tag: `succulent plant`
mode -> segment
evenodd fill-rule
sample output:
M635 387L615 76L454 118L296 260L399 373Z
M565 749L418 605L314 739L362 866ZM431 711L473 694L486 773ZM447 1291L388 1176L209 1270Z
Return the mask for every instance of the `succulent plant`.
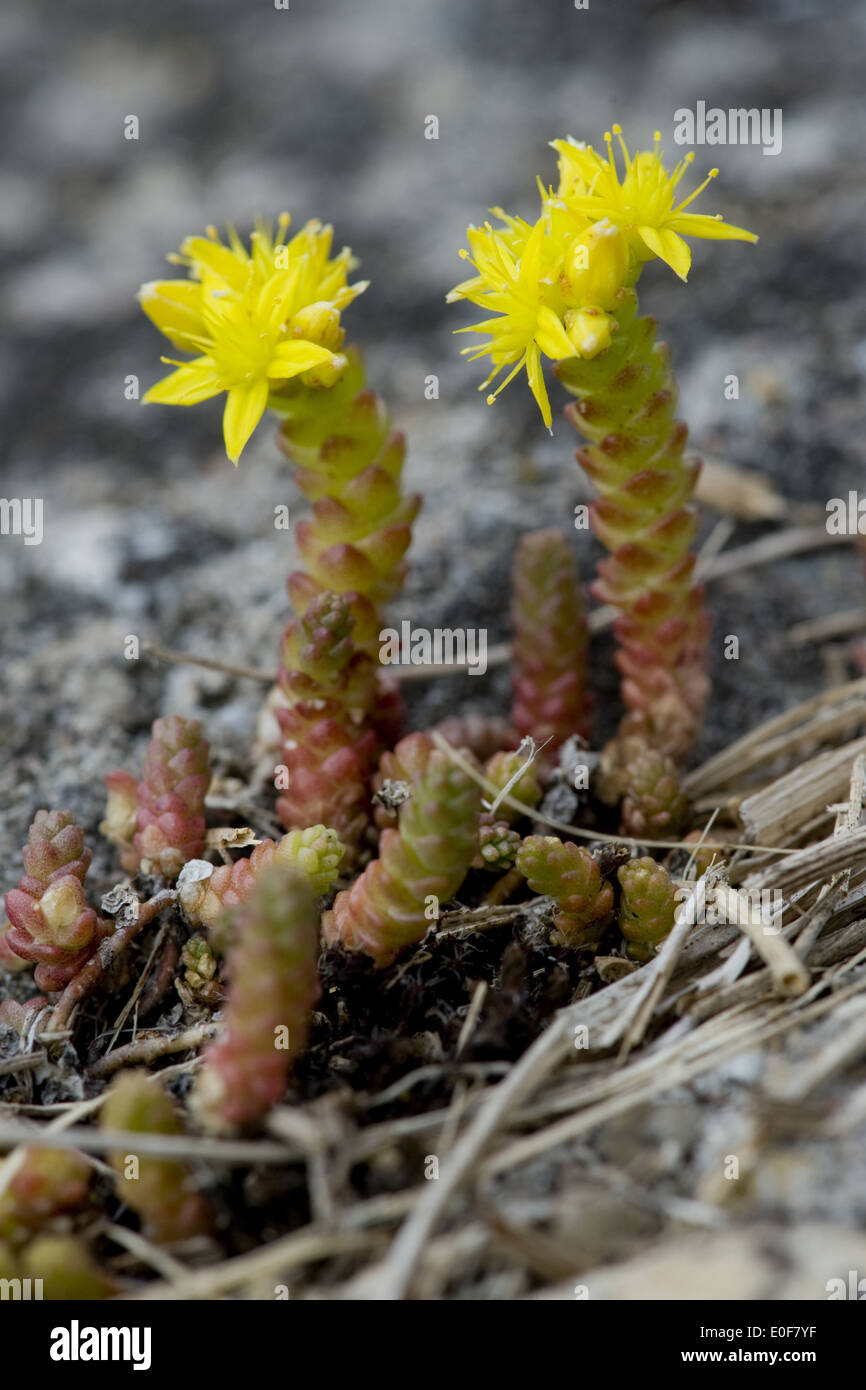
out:
M554 924L563 943L574 947L590 943L613 916L614 897L611 885L603 879L598 862L583 846L551 836L532 835L524 840L516 856L516 866L534 892L551 896L556 900L558 911L554 918Z
M344 847L334 831L322 825L314 825L302 830L291 830L277 842L267 838L257 845L250 856L206 872L209 867L202 863L202 874L179 882L179 899L191 926L215 927L226 908L238 906L250 896L261 874L274 864L295 869L307 878L314 894L319 897L326 893L337 878L344 855Z
M207 1232L212 1224L212 1215L206 1201L199 1191L191 1168L183 1160L156 1157L148 1153L136 1153L134 1138L130 1138L126 1149L110 1154L110 1163L115 1172L118 1197L140 1217L145 1235L157 1243L169 1243ZM107 1093L99 1115L101 1127L106 1130L139 1134L181 1135L183 1128L178 1111L159 1080L139 1069L120 1073Z
M382 759L387 775L409 782L412 796L399 807L398 829L385 829L381 835L378 858L370 863L349 889L338 894L332 910L322 919L325 943L368 953L380 968L391 963L403 948L422 939L441 906L458 890L475 855L480 795L476 783L425 735L417 732L402 740L392 754Z
M541 802L542 790L535 761L528 761L526 754L519 750L501 751L493 755L484 765L484 776L495 787L495 793L486 793L486 799L492 801L511 784L508 794L516 800L533 809ZM496 816L510 824L519 818L520 813L504 801L497 807ZM512 779L519 773L517 780L512 783Z
M83 884L92 856L84 844L83 832L69 811L37 811L22 853L24 872L17 887L6 894L5 904L10 926L4 937L5 945L22 959L36 964L35 980L38 988L52 991L61 990L95 952L109 928L87 904Z
M205 841L205 797L210 781L209 746L203 737L200 721L173 716L155 720L140 779L136 782L131 774L118 769L106 777L108 796L105 817L100 827L104 835L121 849L121 861L128 873L144 872L175 881L186 862L201 855Z
M278 799L277 812L288 830L322 824L332 827L348 850L356 851L369 820L369 779L379 742L370 718L377 694L376 669L370 658L355 647L352 638L354 620L346 597L324 592L312 601L304 617L292 620L285 636L279 686L286 703L275 710L282 737L280 757L289 782Z
M12 1176L0 1194L0 1240L20 1245L58 1214L77 1210L85 1202L93 1169L83 1156L75 1151L33 1146L27 1149Z
M679 770L672 758L635 737L619 740L620 779L625 790L622 806L622 833L637 838L665 838L678 834L688 815L688 799L682 787Z
M504 821L495 821L487 823L481 822L478 831L478 847L473 867L483 868L493 872L503 872L513 867L518 849L521 843L521 836Z
M617 874L621 890L618 923L623 934L629 942L644 947L656 947L673 928L678 903L676 887L667 870L648 856L631 860L618 869Z
M658 257L685 280L692 260L685 236L756 241L755 235L716 217L685 211L717 172L679 204L674 193L692 158L688 154L670 173L663 163L658 132L652 151L629 153L618 125L605 135L606 154L572 138L552 142L559 156L559 187L554 190L541 183L542 207L534 224L495 210L501 225L468 228L469 251L462 253L476 271L448 296L478 306L486 316L473 330L490 340L465 350L472 358L490 356L492 368L482 390L504 371L508 373L488 398L489 404L523 367L548 429L552 415L542 368L544 357L556 362L559 379L577 399L567 415L589 442L577 457L600 495L590 510L591 525L611 555L600 567L594 594L620 611L615 627L626 715L621 732L636 734L680 761L690 751L709 689L705 670L708 624L690 550L697 525L692 501L700 465L683 457L687 428L675 419L676 393L666 348L657 342L653 320L638 317L636 283L646 262ZM544 628L529 612L529 641ZM620 142L621 170L613 153L613 136Z
M43 1296L46 1300L67 1302L95 1301L112 1297L118 1292L117 1283L98 1266L85 1241L74 1235L46 1234L35 1238L23 1252L21 1271L24 1277L42 1281Z
M538 745L545 744L544 756L549 759L572 734L590 734L589 701L586 689L587 622L576 566L566 539L556 531L537 531L524 536L519 543L514 565L512 615L512 673L513 689L512 722L519 736L532 736Z
M222 1035L206 1049L192 1099L197 1114L206 1126L219 1131L256 1125L284 1093L293 1061L304 1051L311 1012L321 993L317 968L319 918L309 877L296 870L274 862L258 878L254 890L234 911L230 932L232 943L227 964L229 987Z
M312 515L298 523L295 535L305 568L289 578L289 591L296 613L305 614L316 596L328 590L347 595L355 621L357 644L372 656L378 652L384 605L399 592L406 570L405 556L411 540L411 527L420 505L420 497L401 493L401 479L405 453L405 437L395 430L382 400L364 385L363 362L357 350L348 349L346 369L339 381L328 389L313 391L289 384L274 401L284 419L278 439L283 450L297 467L296 482L312 506Z

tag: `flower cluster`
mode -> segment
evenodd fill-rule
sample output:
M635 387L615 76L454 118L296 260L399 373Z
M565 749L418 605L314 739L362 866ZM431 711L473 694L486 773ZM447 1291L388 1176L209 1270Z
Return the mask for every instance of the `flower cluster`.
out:
M171 262L186 266L190 279L145 283L139 295L143 310L176 348L195 354L191 361L164 360L176 369L147 392L145 401L187 406L226 393L223 426L227 455L235 465L270 401L287 380L301 376L308 385L328 386L338 379L345 366L341 313L366 286L364 282L347 283L356 262L348 248L331 258L333 228L312 220L287 242L290 215L282 214L275 228L259 222L248 250L232 228L226 246L213 226L202 236L187 237Z
M486 389L505 368L511 369L488 398L488 404L524 368L546 426L551 427L551 410L542 370L542 360L593 359L611 344L613 316L621 289L635 284L644 262L657 256L685 280L690 264L690 251L682 236L756 241L754 234L714 217L686 211L718 171L713 169L700 187L678 203L675 190L693 157L690 153L669 172L663 164L658 132L652 150L630 154L618 126L614 126L624 167L619 168L613 150L613 136L606 132L607 155L571 138L551 142L559 157L558 191L541 187L541 212L534 224L492 208L501 225L471 226L467 232L470 250L461 252L477 273L451 290L449 301L466 299L493 316L460 332L479 332L490 341L465 351L472 359L489 355L493 368L480 389Z

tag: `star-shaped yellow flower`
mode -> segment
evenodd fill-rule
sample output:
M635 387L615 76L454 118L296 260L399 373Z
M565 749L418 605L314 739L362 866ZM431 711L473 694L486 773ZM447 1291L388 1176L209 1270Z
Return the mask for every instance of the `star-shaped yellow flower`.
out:
M490 338L488 343L462 350L471 360L488 355L494 368L478 389L485 390L506 366L512 369L487 399L489 405L523 368L547 428L551 426L552 414L542 368L542 357L558 361L579 355L590 359L610 344L611 319L608 313L625 270L627 253L619 232L607 222L596 227L585 218L579 218L561 206L546 206L534 226L494 209L505 226L498 231L489 224L467 230L471 251L460 253L473 264L478 274L451 290L447 301L467 300L497 315L457 331L479 333Z
M560 184L557 196L573 211L593 219L606 218L623 231L639 263L658 256L685 281L691 264L691 251L683 236L757 242L756 234L724 222L721 217L685 211L719 172L714 168L698 188L679 203L675 202L675 188L695 157L690 151L669 173L662 163L661 136L656 131L653 150L630 155L618 124L612 128L620 146L624 168L621 176L613 153L613 136L606 132L607 154L606 159L591 147L570 139L551 142L559 157Z
M211 227L207 236L186 238L179 254L169 259L186 266L192 278L144 284L138 296L145 312L177 348L198 354L189 362L163 358L177 369L147 391L145 401L188 406L226 392L223 426L227 455L235 465L274 393L286 380L303 374L309 385L328 385L337 379L347 361L338 350L342 345L341 311L366 287L365 282L347 283L348 272L356 265L348 248L331 259L332 229L312 221L287 243L282 240L290 222L286 213L278 220L276 236L262 223L252 235L249 253L232 228L227 247Z

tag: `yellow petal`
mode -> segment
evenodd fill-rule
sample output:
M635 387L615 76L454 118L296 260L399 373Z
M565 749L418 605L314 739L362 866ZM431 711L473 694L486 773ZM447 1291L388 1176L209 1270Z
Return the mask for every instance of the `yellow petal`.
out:
M540 355L537 349L530 347L527 353L526 362L527 375L530 387L541 411L544 424L550 430L552 422L552 415L551 408L541 365Z
M242 451L260 421L266 407L269 392L267 380L259 380L249 387L235 389L228 393L223 418L223 428L227 455L236 467Z
M733 239L756 243L759 239L757 235L747 230L725 222L718 218L703 214L686 214L675 215L673 222L674 229L682 235L689 235L709 239Z
M217 376L209 359L202 359L197 362L181 365L173 372L150 388L143 398L145 402L181 405L187 406L197 404L219 393L222 389Z
M321 363L333 361L334 354L325 348L304 340L295 340L281 343L274 349L274 358L268 368L268 375L273 378L290 378Z
M575 356L575 350L559 318L546 305L539 308L535 340L540 350L552 359L557 361Z
M650 251L666 263L682 280L686 281L691 262L691 253L687 244L675 232L664 228L660 229L646 225L638 227L638 234Z
M249 278L248 264L241 261L231 250L220 243L205 237L193 237L185 238L181 246L181 254L188 257L198 266L204 266L221 279L232 289L239 293L243 293Z
M176 346L185 350L199 350L205 330L201 312L202 298L202 288L199 283L191 281L169 281L148 282L140 287L138 298L144 311L159 330Z

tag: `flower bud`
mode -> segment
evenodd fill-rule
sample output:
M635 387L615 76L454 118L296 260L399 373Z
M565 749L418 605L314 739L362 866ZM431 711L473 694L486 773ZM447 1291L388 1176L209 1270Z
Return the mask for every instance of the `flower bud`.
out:
M345 337L345 330L341 327L340 312L333 303L326 301L317 301L301 309L293 316L290 330L292 337L304 339L334 351L341 347Z
M560 279L561 288L566 304L574 308L589 305L613 308L617 294L623 285L628 268L628 246L624 234L608 220L604 219L594 224L574 240L564 258Z
M310 368L302 374L301 379L305 386L316 388L327 388L333 386L339 380L348 364L347 356L336 352L330 359Z
M598 307L589 307L576 311L568 310L565 317L566 332L578 355L584 358L592 358L610 346L612 318Z

